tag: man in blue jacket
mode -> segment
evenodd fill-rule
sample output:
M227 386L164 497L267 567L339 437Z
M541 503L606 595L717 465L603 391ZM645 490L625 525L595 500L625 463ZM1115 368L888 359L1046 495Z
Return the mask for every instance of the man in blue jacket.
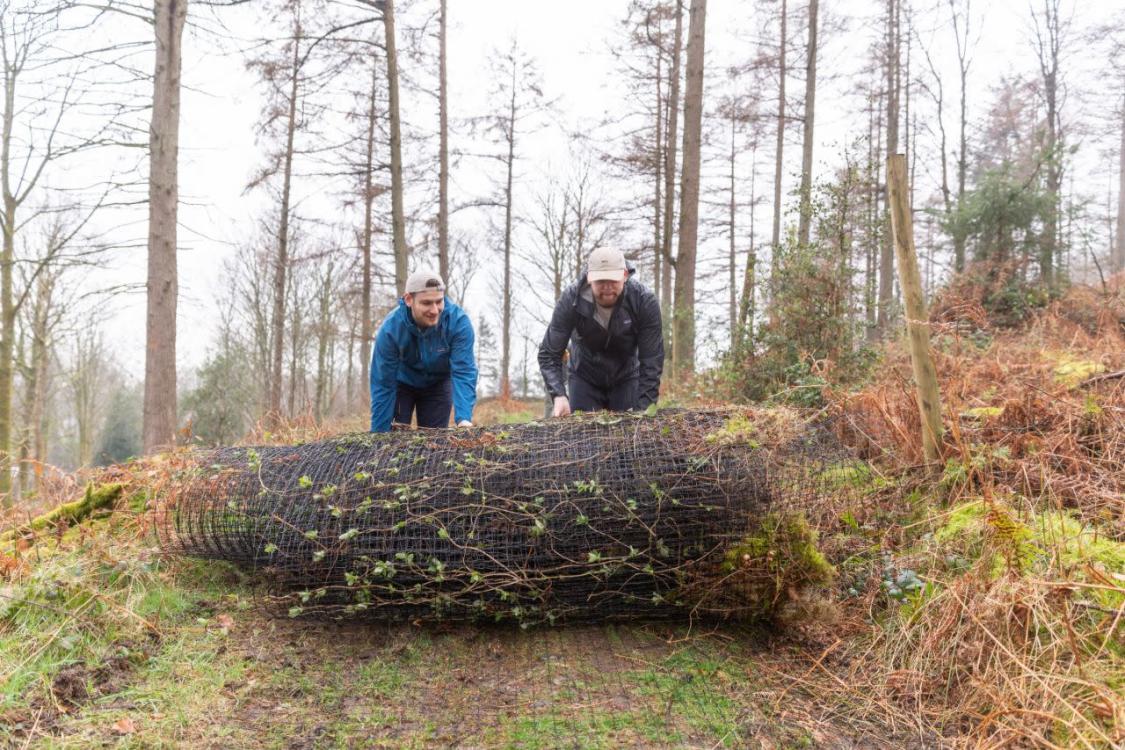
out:
M410 274L396 309L383 321L376 337L370 372L371 414L371 432L383 432L391 430L392 421L409 426L416 411L418 427L448 428L451 407L458 426L471 426L478 374L474 356L474 333L470 319L460 307L445 298L445 284L436 273L425 270Z

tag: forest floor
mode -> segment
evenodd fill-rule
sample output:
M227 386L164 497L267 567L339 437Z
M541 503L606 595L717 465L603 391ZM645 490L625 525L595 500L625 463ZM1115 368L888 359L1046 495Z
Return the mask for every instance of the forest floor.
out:
M873 468L855 475L848 506L821 508L812 520L839 579L801 619L750 628L662 622L534 629L418 624L329 623L287 618L268 608L253 582L225 564L164 557L147 528L147 509L168 470L161 457L107 470L93 478L127 485L119 505L80 524L2 543L0 558L0 747L537 748L687 748L1116 747L1125 741L1125 376L1125 294L1070 296L1014 332L978 326L965 335L963 321L935 324L934 347L950 429L946 463L938 473L920 471L914 435L919 426L905 356L888 348L877 374L859 387L828 389L829 409L840 418L842 439ZM483 404L478 423L541 418L541 401Z
M694 631L683 625L609 625L533 631L499 628L316 623L273 617L259 609L234 575L220 566L187 565L155 574L134 613L153 626L80 634L80 644L14 677L3 690L0 737L13 747L377 747L400 748L463 747L561 748L676 747L901 747L929 745L910 725L897 727L856 716L845 695L828 699L808 673L823 669L824 642L779 635L766 630ZM42 636L2 644L8 659L42 645Z

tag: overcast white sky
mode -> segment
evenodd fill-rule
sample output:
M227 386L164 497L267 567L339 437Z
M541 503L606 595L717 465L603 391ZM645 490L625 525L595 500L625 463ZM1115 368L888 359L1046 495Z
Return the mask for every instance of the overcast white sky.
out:
M264 192L244 193L245 184L263 160L254 134L262 103L255 75L247 71L242 47L263 32L257 9L222 10L222 18L234 38L218 42L212 35L189 31L185 38L184 92L181 144L181 219L179 360L184 375L201 362L211 339L216 318L215 292L221 285L221 263L236 244L249 239L268 204ZM587 130L617 110L622 96L621 80L608 49L620 41L627 0L571 0L567 2L515 0L450 0L449 62L452 116L459 119L489 111L487 61L490 50L505 46L512 37L538 60L547 94L558 98L557 119L567 129ZM866 59L874 32L853 20L847 34L822 37L817 127L817 171L822 173L835 164L840 144L855 137L862 119L848 103L846 74ZM1034 74L1029 5L1023 0L976 2L979 34L973 65L973 116L978 119L987 101L987 90L1003 75ZM707 10L707 66L716 72L755 53L757 21L750 0L711 0ZM123 366L138 377L143 373L144 295L136 294L117 303L109 327ZM549 128L527 142L523 172L525 191L565 169L568 151L563 128ZM1079 53L1065 62L1071 93L1066 105L1073 118L1091 101L1079 93L1099 72L1100 62ZM946 71L950 99L957 92L951 33L943 26L919 29L920 37ZM1089 148L1079 156L1094 194L1103 194L1116 179L1115 168ZM144 282L144 251L119 253L107 278ZM463 199L487 186L478 164L466 162L454 173L455 199ZM1077 26L1123 10L1125 0L1072 2ZM881 13L883 2L822 3L822 13L854 17ZM312 184L297 187L299 198L331 215L331 207ZM465 303L469 308L487 306L487 287L482 277ZM470 232L481 217L468 212L453 216L454 230ZM143 225L122 227L122 236L143 237ZM725 240L716 237L713 249L700 252L718 257ZM195 7L209 29L216 25L211 13ZM759 209L759 227L767 227L769 206ZM769 177L765 153L760 179ZM529 332L536 340L541 333L530 325ZM945 4L927 0L920 7Z

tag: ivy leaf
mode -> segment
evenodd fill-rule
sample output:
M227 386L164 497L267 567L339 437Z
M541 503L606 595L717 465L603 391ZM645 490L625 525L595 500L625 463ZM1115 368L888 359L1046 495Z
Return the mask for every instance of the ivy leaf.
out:
M275 554L278 550L278 546L273 543L269 543L264 546L263 550L267 554Z

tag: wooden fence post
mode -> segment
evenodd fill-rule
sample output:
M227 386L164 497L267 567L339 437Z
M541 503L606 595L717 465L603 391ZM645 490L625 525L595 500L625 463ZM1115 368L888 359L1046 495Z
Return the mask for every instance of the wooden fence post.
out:
M923 454L927 464L940 461L940 447L943 430L940 395L934 363L930 355L928 319L916 256L909 199L907 161L904 154L894 154L887 158L887 181L892 230L905 309L917 399L921 417Z

